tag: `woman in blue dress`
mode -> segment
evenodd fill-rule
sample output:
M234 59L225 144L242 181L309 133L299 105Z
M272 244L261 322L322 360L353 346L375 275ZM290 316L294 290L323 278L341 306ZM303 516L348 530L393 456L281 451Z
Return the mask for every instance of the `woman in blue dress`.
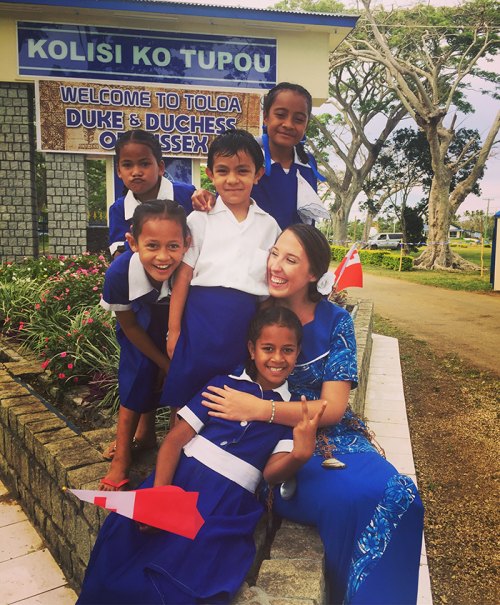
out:
M304 395L308 400L310 413L314 413L323 400L327 402L314 455L298 473L296 491L287 501L276 491L274 501L275 511L281 516L297 522L317 526L324 545L331 603L401 605L416 602L423 523L423 508L417 489L410 477L400 474L371 444L365 425L348 408L349 394L357 379L356 350L353 323L348 312L321 297L332 289L329 275L330 249L324 236L312 226L299 224L286 228L271 250L268 265L268 282L273 304L286 306L295 312L301 321L304 331L301 351L295 369L288 379L295 400ZM216 417L248 421L270 419L271 403L240 394L228 386L223 388L211 387L203 393L206 405ZM300 415L300 402L276 403L272 421L292 426ZM325 468L322 463L333 456L346 467L336 470Z
M156 471L142 487L174 484L188 491L199 492L198 507L205 522L194 540L163 531L152 531L116 514L111 514L103 525L91 556L78 604L134 604L229 603L243 581L255 555L253 532L264 509L254 494L262 476L272 484L291 476L311 456L315 446L316 431L323 409L309 419L306 402L302 404L302 414L294 429L269 422L236 422L210 417L199 393L190 403L178 412L179 419L167 436L159 452ZM248 347L251 356L244 371L213 379L210 384L216 386L227 385L266 400L287 401L290 397L285 379L293 368L299 351L302 328L296 316L289 309L275 307L262 311L251 322Z

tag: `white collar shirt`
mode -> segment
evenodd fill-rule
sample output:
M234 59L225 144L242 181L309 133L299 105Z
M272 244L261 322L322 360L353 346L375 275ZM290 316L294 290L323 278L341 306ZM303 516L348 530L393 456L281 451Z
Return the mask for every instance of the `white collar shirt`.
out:
M184 257L184 262L193 268L193 278L190 285L212 287L226 287L261 296L268 296L269 292L266 281L266 270L268 254L281 231L276 221L252 200L245 220L238 222L231 210L223 202L219 196L214 206L208 213L196 211L191 213L188 218L188 224L191 232L192 242L190 248Z
M125 196L124 203L124 209L125 219L128 220L132 219L136 207L141 203L135 196L130 189ZM160 186L156 199L174 199L174 194L173 185L166 177L161 177Z

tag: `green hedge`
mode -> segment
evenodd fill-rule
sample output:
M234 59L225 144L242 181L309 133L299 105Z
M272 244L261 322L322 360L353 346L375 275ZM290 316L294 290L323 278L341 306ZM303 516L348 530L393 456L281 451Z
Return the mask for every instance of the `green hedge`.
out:
M400 254L395 254L388 250L360 250L358 251L362 265L366 265L379 266L393 270L398 272L400 264ZM331 257L332 261L340 262L344 257L348 250L348 248L341 246L331 246ZM401 268L402 271L410 271L413 267L413 259L408 256L403 256Z

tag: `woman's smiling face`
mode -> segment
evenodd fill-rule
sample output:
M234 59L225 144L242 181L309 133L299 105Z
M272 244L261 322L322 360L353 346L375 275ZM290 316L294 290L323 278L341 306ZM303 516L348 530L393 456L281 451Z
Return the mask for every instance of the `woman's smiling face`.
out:
M276 298L287 298L299 294L307 295L310 283L315 281L316 277L311 272L310 263L305 250L297 236L291 231L285 230L280 236L273 247L271 249L267 265L267 278L270 295Z

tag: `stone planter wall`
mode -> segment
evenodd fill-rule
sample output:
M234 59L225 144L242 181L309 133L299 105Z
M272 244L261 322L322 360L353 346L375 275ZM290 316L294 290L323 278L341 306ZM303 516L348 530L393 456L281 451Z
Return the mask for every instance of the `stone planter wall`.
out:
M106 514L102 509L80 502L64 492L63 488L95 489L109 467L103 458L100 452L109 439L109 430L81 431L67 419L52 405L29 387L30 378L42 372L38 360L24 357L5 340L0 338L0 442L0 474L22 505L30 519L39 530L69 581L77 591L81 583L93 543ZM250 586L245 583L237 598L237 603L273 603L283 605L294 603L317 605L326 602L322 546L316 531L310 528L287 522L280 524L278 520L264 518L256 534L258 554L254 568L249 575ZM358 412L362 412L371 349L372 303L360 302L354 310L361 385L351 394L351 404ZM149 471L154 460L150 460L145 471Z

